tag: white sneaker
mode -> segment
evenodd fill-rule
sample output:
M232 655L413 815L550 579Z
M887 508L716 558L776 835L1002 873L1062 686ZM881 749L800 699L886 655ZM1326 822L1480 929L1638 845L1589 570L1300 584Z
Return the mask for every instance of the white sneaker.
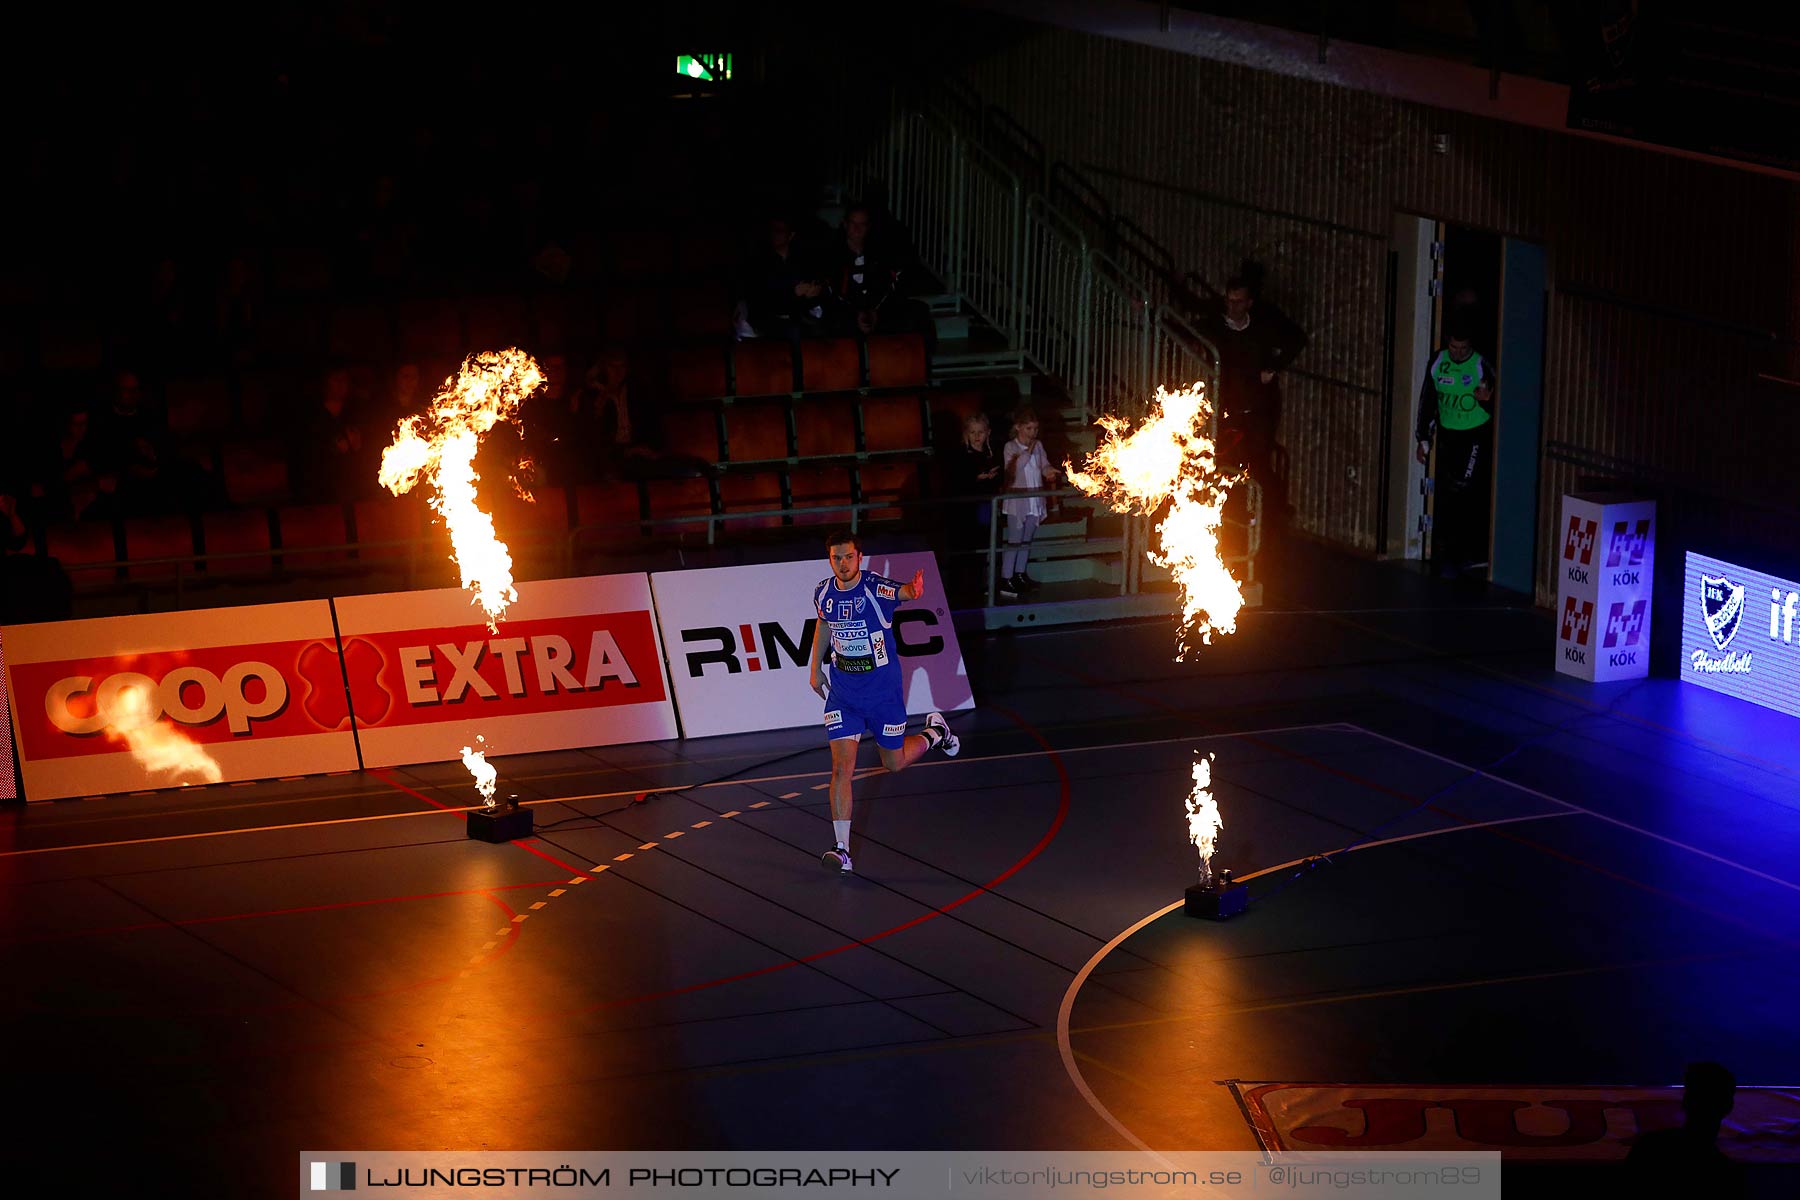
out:
M849 873L853 870L851 857L845 847L838 846L825 852L821 855L821 864L829 870L835 870L841 873Z
M940 712L932 712L925 719L925 727L939 730L942 735L939 745L947 757L954 757L960 752L960 739L950 731L946 720Z

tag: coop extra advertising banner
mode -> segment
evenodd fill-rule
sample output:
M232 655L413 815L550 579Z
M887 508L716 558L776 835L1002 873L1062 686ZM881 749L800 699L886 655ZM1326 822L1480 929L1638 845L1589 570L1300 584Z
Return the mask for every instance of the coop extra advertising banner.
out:
M632 574L520 583L518 597L492 632L464 589L342 597L335 601L344 666L365 767L458 759L464 745L482 749L490 756L671 738L678 730L654 619L648 576Z
M8 706L4 639L0 636L0 800L14 800L18 799L15 781L15 762L12 725Z
M810 725L822 721L823 703L808 687L808 668L817 618L812 609L812 591L832 573L823 550L816 560L653 574L652 584L685 735L691 737ZM975 705L933 554L922 552L865 556L862 569L906 583L916 571L924 570L924 598L905 603L895 615L892 635L902 669L906 710L911 715L971 708Z
M1692 552L1686 556L1680 672L1683 680L1793 716L1800 716L1800 641L1796 641L1796 625L1800 623L1800 583Z
M355 769L357 762L328 602L323 600L239 608L114 617L8 627L0 631L5 650L4 674L27 797L39 800L141 789Z

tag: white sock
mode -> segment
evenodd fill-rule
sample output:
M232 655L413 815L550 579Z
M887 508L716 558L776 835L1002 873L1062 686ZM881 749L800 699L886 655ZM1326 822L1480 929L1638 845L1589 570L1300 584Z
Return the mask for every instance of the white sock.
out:
M925 725L921 731L921 736L925 736L929 748L936 748L943 739L943 731L931 725Z
M832 820L836 840L836 845L847 850L850 837L851 820Z

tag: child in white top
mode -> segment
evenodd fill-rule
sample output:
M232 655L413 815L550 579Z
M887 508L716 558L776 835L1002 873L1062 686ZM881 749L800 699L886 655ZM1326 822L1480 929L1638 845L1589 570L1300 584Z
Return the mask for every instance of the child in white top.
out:
M1042 444L1038 440L1039 423L1035 411L1023 406L1012 415L1012 438L1004 447L1004 470L1007 491L1032 491L1056 485L1062 473L1049 462ZM1002 561L1000 594L1009 598L1017 598L1038 585L1025 576L1031 540L1048 509L1044 496L1030 496L1004 500L1001 507L1006 519L1006 545Z

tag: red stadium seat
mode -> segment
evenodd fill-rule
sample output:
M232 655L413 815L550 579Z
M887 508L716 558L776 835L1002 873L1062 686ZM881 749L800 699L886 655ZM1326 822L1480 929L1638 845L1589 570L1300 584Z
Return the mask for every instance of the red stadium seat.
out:
M910 395L868 396L861 399L864 434L864 449L871 452L920 449L925 445L923 421L919 397Z
M569 522L567 493L561 487L542 487L534 490L532 500L527 501L509 489L503 498L496 500L492 510L496 535L508 548L516 565L522 568L528 565L535 571L562 564L568 548Z
M645 482L649 518L653 520L711 515L714 511L710 480L699 477L652 479ZM665 538L681 534L704 533L707 524L698 521L654 528L653 536Z
M604 302L602 324L607 341L628 343L661 339L667 330L667 300L661 289L650 285L632 285L609 293Z
M221 376L170 380L165 389L165 411L169 432L181 438L192 435L216 436L226 431L231 422L230 399L226 381Z
M863 510L863 520L891 520L903 518L906 514L897 502L914 500L920 495L920 465L917 460L907 461L889 460L863 463L858 468L858 480L862 502L868 503L893 502L894 506Z
M607 239L607 256L612 276L623 279L658 280L669 278L674 274L675 256L671 237L667 232L659 230L614 231Z
M731 461L741 462L785 459L790 456L788 410L787 402L748 401L729 404L724 410L728 456Z
M303 302L268 307L258 319L253 336L253 350L259 359L271 362L315 363L323 351L323 313L317 305Z
M238 418L245 432L265 429L273 421L284 420L300 409L302 391L297 374L285 371L255 371L242 373L237 379L238 401Z
M928 371L923 340L918 334L875 335L867 339L868 383L870 387L923 387L928 381Z
M327 349L332 356L363 361L385 361L392 356L395 344L394 314L386 305L361 304L334 308L327 316Z
M729 292L722 283L713 280L677 286L671 290L668 300L672 333L679 338L724 337L730 334L732 301Z
M398 312L398 347L400 355L409 359L440 357L453 357L459 360L476 348L468 347L463 336L460 314L451 300L410 301L401 305Z
M576 520L579 533L576 543L578 547L615 546L636 541L641 537L641 502L638 487L633 483L617 481L609 483L580 484L575 491Z
M765 512L771 515L734 519L723 525L727 534L748 529L778 527L783 524L783 484L784 470L780 468L751 468L747 469L728 469L719 477L719 489L723 510L727 513Z
M527 347L533 343L532 323L523 300L516 296L471 297L463 302L462 313L466 342L471 352L485 350L501 350L513 347ZM540 353L547 354L559 347L544 346Z
M119 559L115 527L110 521L82 521L52 524L45 532L46 554L57 559L69 576L73 586L79 589L102 586L116 579L116 568L110 566L102 567L95 564L111 564Z
M852 500L850 472L846 467L794 467L789 476L793 509L822 505L839 506L830 511L808 513L794 512L794 524L815 525L847 524L850 514L848 506Z
M449 555L448 541L440 527L427 531L429 510L422 496L410 494L398 497L385 495L356 502L353 509L358 559L363 562L415 561L424 558L428 543L433 558Z
M667 451L671 454L691 457L707 463L715 463L720 460L719 410L716 402L673 406L661 414Z
M269 553L272 543L268 509L252 508L203 514L201 531L205 553L210 557L201 565L209 575L267 575L273 567ZM212 558L215 554L230 557Z
M223 482L228 499L236 506L272 506L282 504L290 494L284 443L271 439L227 442L222 449Z
M707 347L675 351L670 358L667 378L671 397L677 401L715 398L726 394L727 364L725 351L722 346Z
M794 408L794 425L796 437L796 453L802 457L851 455L857 452L855 424L856 412L856 396L835 396L797 401Z
M794 363L791 345L783 340L756 340L737 343L733 353L734 376L734 394L742 396L789 394L795 391Z
M268 279L272 289L279 293L298 294L326 292L333 286L333 272L329 257L319 249L309 246L286 246L271 249L268 256Z
M193 526L189 517L183 515L127 518L123 530L125 555L130 564L127 569L128 578L134 582L173 580L179 575L193 573L192 557L196 552ZM183 559L188 561L149 563L139 561L146 559Z
M861 349L856 339L846 337L804 341L800 347L803 390L810 392L855 390L863 385Z
M332 504L282 507L278 513L278 529L281 549L279 557L283 569L343 564L348 561L348 532L344 506Z
M677 257L677 271L684 276L722 275L730 271L736 258L736 247L729 229L713 226L691 226L683 230L679 243Z

